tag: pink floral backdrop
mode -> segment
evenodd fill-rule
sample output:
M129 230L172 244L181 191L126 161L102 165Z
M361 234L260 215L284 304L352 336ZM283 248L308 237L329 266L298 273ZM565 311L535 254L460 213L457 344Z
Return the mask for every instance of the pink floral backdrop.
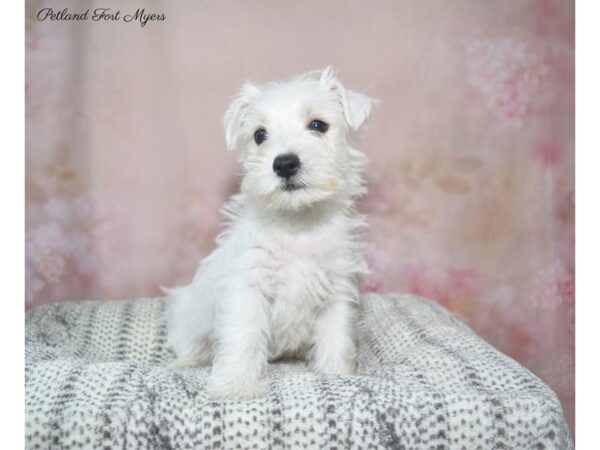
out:
M373 274L362 282L363 291L408 291L435 299L467 322L482 337L532 370L558 393L573 431L574 413L574 2L565 0L457 1L252 1L29 1L26 7L26 308L48 302L87 298L110 299L160 295L159 286L187 283L221 228L219 206L236 188L239 173L234 154L226 153L220 121L231 96L245 79L265 81L332 64L345 84L382 99L361 145L370 158L370 192L361 207L370 217L368 256ZM165 15L165 21L147 23L38 21L35 14L43 7L81 12L90 7L134 12L138 7Z

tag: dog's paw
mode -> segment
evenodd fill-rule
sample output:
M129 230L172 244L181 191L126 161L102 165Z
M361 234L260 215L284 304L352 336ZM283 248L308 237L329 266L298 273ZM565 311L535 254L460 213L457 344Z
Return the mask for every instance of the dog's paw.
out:
M222 380L214 377L210 377L207 386L207 391L210 397L214 399L225 400L250 400L265 397L267 389L263 380L251 377L241 377L233 379Z

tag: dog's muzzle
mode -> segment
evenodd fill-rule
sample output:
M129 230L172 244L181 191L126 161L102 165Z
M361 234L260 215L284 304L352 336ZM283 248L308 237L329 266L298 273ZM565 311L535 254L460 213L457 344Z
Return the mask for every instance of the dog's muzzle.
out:
M297 155L293 153L287 153L276 157L273 162L273 170L278 176L287 180L297 173L300 167L300 161Z

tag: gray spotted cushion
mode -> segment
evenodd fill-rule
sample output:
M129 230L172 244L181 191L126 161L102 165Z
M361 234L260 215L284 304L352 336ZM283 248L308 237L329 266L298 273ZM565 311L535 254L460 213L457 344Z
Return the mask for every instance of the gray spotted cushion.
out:
M270 365L268 397L247 402L211 401L204 388L210 368L171 369L166 364L173 357L165 344L164 299L111 302L77 302L47 305L30 310L26 316L26 448L33 449L69 448L134 449L336 448L373 449L572 449L572 445L560 405L554 393L529 371L488 345L448 312L431 301L411 295L367 295L362 297L358 373L354 376L332 376L310 373L301 361Z

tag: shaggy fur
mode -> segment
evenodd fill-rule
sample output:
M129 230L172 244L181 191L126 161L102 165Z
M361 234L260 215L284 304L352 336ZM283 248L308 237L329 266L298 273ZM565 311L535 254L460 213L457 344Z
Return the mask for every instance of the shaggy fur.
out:
M224 212L230 223L226 231L217 239L217 249L202 262L189 286L166 290L172 299L168 311L168 341L177 354L176 366L213 365L207 390L213 398L246 399L259 397L266 391L263 378L268 362L283 357L306 358L311 368L321 373L350 374L355 370L356 351L355 332L355 309L358 299L356 276L367 271L360 236L366 220L355 211L355 200L366 191L360 174L367 158L349 145L349 138L368 118L375 100L344 88L329 68L298 76L286 81L268 83L262 86L244 85L223 117L228 148L239 150L243 173L240 191L225 205ZM273 163L277 155L296 153L301 164L297 173L287 181L275 173ZM307 128L314 119L329 124L328 132L322 133ZM258 146L254 139L255 130L266 129L267 139Z

